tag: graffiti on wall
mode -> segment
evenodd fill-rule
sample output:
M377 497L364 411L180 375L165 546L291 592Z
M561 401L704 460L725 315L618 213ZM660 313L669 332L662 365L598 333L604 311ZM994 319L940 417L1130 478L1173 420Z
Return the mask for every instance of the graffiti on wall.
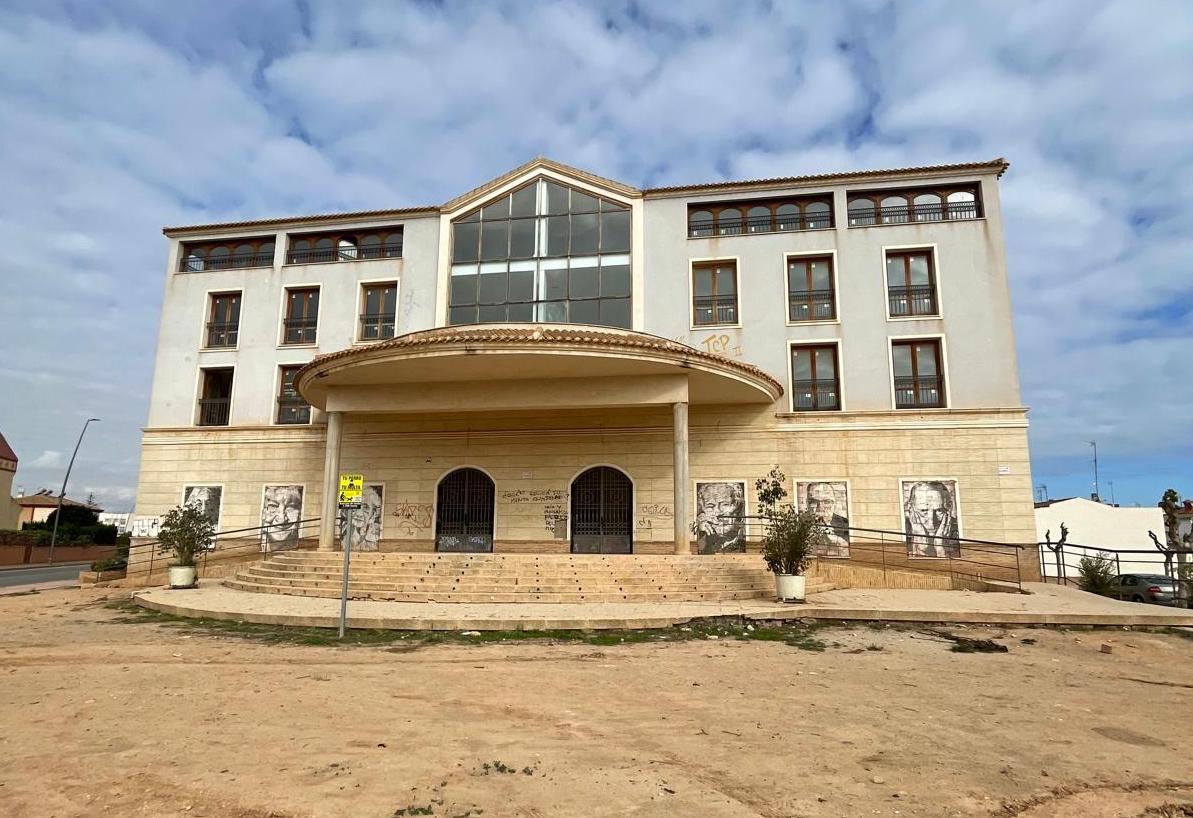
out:
M429 503L414 503L407 501L399 501L392 515L397 521L396 526L398 533L407 536L415 536L421 531L431 528L433 519L433 505Z
M514 504L559 503L566 501L566 491L559 489L518 489L502 491L500 497L505 503Z
M634 527L640 532L652 532L656 521L667 521L666 523L660 522L660 528L669 528L674 517L673 508L670 504L639 504Z
M701 344L706 352L723 356L736 358L742 356L742 349L740 343L734 343L734 339L729 334L712 334L702 340Z
M544 529L555 537L560 538L566 537L568 513L565 504L554 503L544 505L543 514Z

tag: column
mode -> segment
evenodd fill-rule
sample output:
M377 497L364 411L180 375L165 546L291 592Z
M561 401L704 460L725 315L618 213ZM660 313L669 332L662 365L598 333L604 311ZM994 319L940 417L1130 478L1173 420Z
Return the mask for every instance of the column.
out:
M689 517L689 475L688 406L687 402L678 402L673 405L673 421L674 533L674 546L676 554L690 554L688 521Z
M338 411L327 412L327 431L323 485L322 504L318 550L323 551L334 551L336 522L338 503L338 486L340 463L340 456L343 422L343 413Z

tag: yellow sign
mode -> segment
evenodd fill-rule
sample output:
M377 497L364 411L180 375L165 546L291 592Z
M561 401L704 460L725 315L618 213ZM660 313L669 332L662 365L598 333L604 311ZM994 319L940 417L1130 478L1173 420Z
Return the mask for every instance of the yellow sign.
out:
M363 474L339 474L339 485L338 504L342 507L356 508L360 507L363 489Z

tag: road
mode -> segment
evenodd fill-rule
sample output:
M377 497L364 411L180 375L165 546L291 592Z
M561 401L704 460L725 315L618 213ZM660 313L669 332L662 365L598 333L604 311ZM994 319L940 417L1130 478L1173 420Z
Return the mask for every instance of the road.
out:
M7 587L20 586L77 579L79 572L86 569L87 563L71 563L46 567L0 570L0 588Z

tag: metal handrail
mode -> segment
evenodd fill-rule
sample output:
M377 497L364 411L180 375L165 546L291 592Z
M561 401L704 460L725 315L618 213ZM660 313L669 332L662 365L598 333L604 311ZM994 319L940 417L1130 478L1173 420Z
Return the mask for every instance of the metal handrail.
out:
M225 426L229 424L230 404L231 398L200 398L198 402L199 408L199 426Z
M883 224L892 224L957 220L971 220L979 217L977 201L951 202L933 203L904 206L878 207L870 209L848 210L849 227L862 227Z
M396 321L396 313L391 312L387 313L365 313L360 315L362 340L377 340L390 338L394 336ZM388 333L382 330L388 328Z
M216 554L236 556L236 552L269 554L279 551L301 550L301 545L290 548L270 548L271 544L263 536L270 529L281 528L280 524L263 525L219 532L212 537L212 547L204 550L196 565L200 578L204 575L210 555ZM126 569L126 578L142 576L148 577L153 574L158 556L170 553L170 549L159 540L152 540L137 546L151 546L148 568L133 570L134 563ZM297 526L300 540L304 529L310 530L313 524L320 524L320 518L308 518L295 521L287 526ZM241 540L240 544L229 547L221 547L219 543L230 539ZM255 539L249 540L245 537L235 537L231 535L250 534L260 535Z
M737 295L728 296L697 296L693 298L693 302L695 314L695 322L696 326L737 323Z
M403 247L402 243L390 243L382 245L374 245L354 247L343 247L303 250L290 250L287 255L286 264L299 264L354 261L387 258L401 258Z
M239 321L231 321L215 322L207 322L207 340L206 347L211 348L230 347L236 345L237 341Z
M936 315L938 311L936 303L935 287L931 285L917 285L913 286L888 286L888 292L889 312L892 317L900 317L914 315L924 315L929 316Z
M209 270L220 270L232 268L244 268L273 266L273 250L263 253L233 254L215 257L208 256L202 257L184 255L180 261L179 272L199 272Z
M918 377L900 376L894 378L894 385L896 404L897 408L937 408L944 405L943 384L942 379L938 376L924 376Z

